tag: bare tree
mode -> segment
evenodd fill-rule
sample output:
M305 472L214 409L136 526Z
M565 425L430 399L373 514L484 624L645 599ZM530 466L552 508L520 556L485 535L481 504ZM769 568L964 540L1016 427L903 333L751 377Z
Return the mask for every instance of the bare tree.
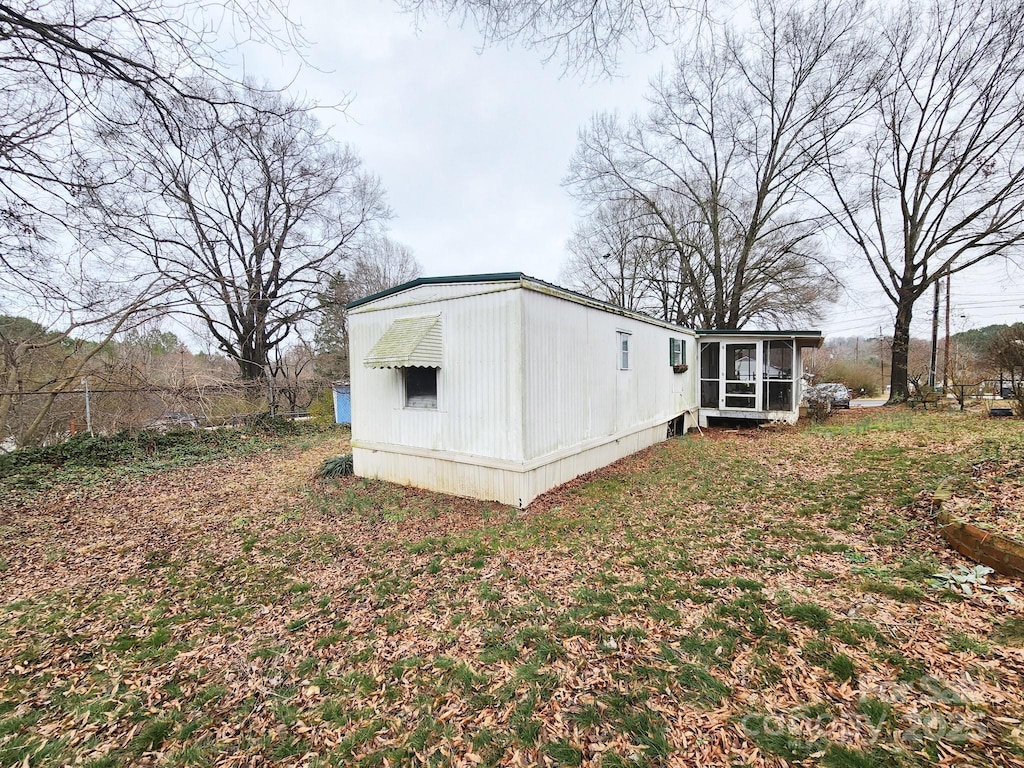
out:
M605 205L596 210L594 215L577 226L568 246L570 255L562 270L563 281L580 292L629 310L644 311L649 287L646 277L647 265L650 255L645 238L638 236L631 219L613 205Z
M114 4L97 0L22 0L0 4L0 182L0 298L6 310L36 320L39 333L12 335L0 327L0 345L4 353L3 377L7 385L0 396L0 429L7 430L17 416L20 441L41 440L54 399L73 386L107 339L160 309L163 290L120 253L83 247L66 228L78 204L100 180L93 171L95 132L118 132L143 118L174 124L179 101L209 100L210 91L194 92L192 78L200 72L223 83L230 79L221 73L224 51L252 42L290 47L303 43L274 0L225 0L206 5L189 0L140 0ZM25 376L26 366L43 356L51 360L51 375L38 380ZM17 410L18 397L38 403L30 418Z
M316 370L323 377L333 380L347 379L349 371L349 348L346 303L391 288L421 276L422 268L410 248L385 236L378 236L367 241L347 266L346 272L330 276L323 291L319 295L319 320L314 340Z
M691 307L674 300L680 318L711 328L739 328L751 322L775 324L813 319L834 291L834 279L818 238L828 218L808 213L816 167L829 145L821 136L822 126L835 133L855 119L863 106L863 58L867 49L858 32L859 7L827 0L809 8L770 1L757 5L755 26L744 33L717 30L679 53L674 69L652 83L650 115L624 123L614 116L598 115L582 138L567 181L586 203L630 205L632 221L642 222L635 234L657 244L649 250L662 255L661 271L681 290L692 293Z
M989 365L993 371L1001 374L1005 372L1017 377L1019 381L1024 379L1024 324L1018 323L1000 329L992 335L985 345L982 355L985 363Z
M324 385L315 375L315 353L312 345L299 334L297 340L286 349L279 347L275 349L271 366L273 377L273 394L275 402L270 405L273 409L279 408L282 404L288 409L288 413L294 414L309 407Z
M246 89L217 99L228 106L210 110L205 104L183 102L172 130L159 121L149 121L105 137L109 150L107 173L120 179L116 193L94 197L103 235L145 256L164 282L183 302L184 312L201 321L223 352L235 360L244 379L264 379L275 348L317 309L316 288L354 253L364 237L374 234L389 214L379 180L365 173L354 150L334 143L302 104L275 95Z
M691 293L679 290L680 282L672 252L661 246L657 232L657 222L647 214L641 202L636 199L603 204L578 225L568 246L569 256L562 270L562 280L573 289L615 305L649 314L671 322L688 323L692 313L682 304Z
M377 236L364 243L354 255L346 270L346 275L350 289L351 300L359 298L391 288L414 279L422 275L422 267L409 247L386 236Z
M828 205L834 219L864 257L895 309L890 401L907 399L911 320L916 302L938 279L992 257L1017 255L1024 240L1024 5L1011 0L932 0L925 4L902 2L892 13L879 17L873 31L883 49L866 130L856 137L857 152L839 146L826 158L835 200Z
M0 266L8 270L23 270L36 252L40 236L47 225L61 227L65 206L79 191L86 176L80 170L89 163L92 126L111 124L111 105L121 105L121 118L133 122L136 115L124 115L124 106L132 102L139 112L155 113L164 121L173 122L176 112L171 103L182 98L207 98L210 94L193 92L188 78L199 72L227 81L218 73L223 48L246 39L274 43L302 43L274 0L227 0L206 5L189 0L145 0L116 4L94 0L25 0L0 3L0 94L5 108L0 112Z
M547 61L561 57L567 70L594 70L606 73L615 71L619 54L626 45L644 50L674 38L684 22L704 16L706 5L696 0L397 0L399 7L418 14L436 12L449 19L473 23L483 35L487 46L499 43L520 43L542 51Z

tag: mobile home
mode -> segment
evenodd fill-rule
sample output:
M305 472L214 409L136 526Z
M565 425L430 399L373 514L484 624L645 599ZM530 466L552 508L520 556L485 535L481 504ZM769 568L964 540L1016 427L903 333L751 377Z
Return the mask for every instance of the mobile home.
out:
M356 474L453 494L525 506L544 491L716 417L796 420L800 389L800 349L821 337L818 332L724 335L690 330L595 300L519 273L421 278L349 304L353 455Z
M545 490L665 439L670 431L684 431L697 423L694 332L596 301L518 273L475 276L421 279L349 304L353 454L356 474L467 496L496 500L523 507Z

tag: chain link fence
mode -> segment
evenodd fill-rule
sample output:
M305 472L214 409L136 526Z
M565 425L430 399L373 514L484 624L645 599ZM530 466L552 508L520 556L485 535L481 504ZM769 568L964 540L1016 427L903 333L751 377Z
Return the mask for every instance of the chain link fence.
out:
M4 392L0 395L6 399L6 416L0 426L0 449L11 450L26 443L41 444L56 442L87 431L96 434L113 434L125 431L151 429L158 430L238 426L267 417L303 418L317 398L330 397L331 385L324 380L309 380L284 384L276 382L240 382L195 383L179 387L155 386L140 387L108 386L84 378L75 388L65 387L62 391Z

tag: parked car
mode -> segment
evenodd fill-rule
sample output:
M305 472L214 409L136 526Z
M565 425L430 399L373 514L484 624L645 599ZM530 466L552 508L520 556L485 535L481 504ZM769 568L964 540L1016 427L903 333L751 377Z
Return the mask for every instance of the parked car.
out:
M200 426L200 421L196 416L185 413L173 411L166 411L158 417L149 422L148 427L155 430L164 432L174 430L195 429Z
M808 388L806 391L808 399L815 398L828 400L832 409L850 409L851 394L848 388L842 383L821 383Z

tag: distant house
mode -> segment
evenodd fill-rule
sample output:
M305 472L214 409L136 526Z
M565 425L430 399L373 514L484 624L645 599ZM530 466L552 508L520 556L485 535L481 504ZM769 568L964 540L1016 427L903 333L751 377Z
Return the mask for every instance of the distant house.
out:
M698 332L605 304L517 272L419 279L349 304L353 455L356 474L474 498L493 499L523 508L546 490L707 421L708 416L796 419L800 380L800 349L822 341L818 332L729 335L707 332L698 344ZM715 407L701 408L715 396Z

